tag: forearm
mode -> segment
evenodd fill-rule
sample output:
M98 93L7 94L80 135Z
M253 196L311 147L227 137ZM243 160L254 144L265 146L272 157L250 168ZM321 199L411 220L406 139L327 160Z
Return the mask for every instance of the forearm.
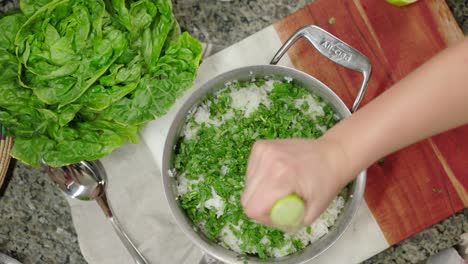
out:
M399 149L430 136L461 125L468 122L468 37L463 42L442 52L418 69L396 84L364 107L349 118L341 122L326 133L324 137L339 142L348 160L347 167L355 173L367 167L380 158Z

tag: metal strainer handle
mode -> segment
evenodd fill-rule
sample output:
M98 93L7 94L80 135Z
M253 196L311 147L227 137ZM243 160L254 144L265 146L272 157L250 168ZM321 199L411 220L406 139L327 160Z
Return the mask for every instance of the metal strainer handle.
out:
M289 38L277 52L269 64L277 64L278 62L287 51L299 38L304 37L323 55L334 62L343 66L349 69L363 73L363 81L353 104L351 108L351 112L355 112L361 102L367 87L371 72L371 65L367 57L346 43L319 27L311 25L312 26L307 26L300 29Z

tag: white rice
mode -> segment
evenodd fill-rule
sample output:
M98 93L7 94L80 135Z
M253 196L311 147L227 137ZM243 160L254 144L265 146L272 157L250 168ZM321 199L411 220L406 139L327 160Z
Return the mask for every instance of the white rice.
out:
M222 116L215 118L211 116L209 109L211 102L200 104L195 110L190 112L189 117L194 117L194 122L190 122L186 124L181 134L188 140L192 139L197 133L201 124L205 124L209 126L219 126L223 124L228 120L234 117L234 110L239 110L243 112L245 117L249 117L251 113L255 112L261 103L262 104L269 108L271 102L268 98L268 94L274 87L275 80L267 80L261 87L257 87L255 84L239 89L233 88L233 82L226 83L226 88L220 90L229 89L230 91L229 95L231 98L231 108ZM307 102L308 108L304 113L308 115L315 121L316 117L324 115L323 107L325 106L325 102L317 102L312 95L308 94L304 98L295 100L295 105L297 109L302 109L303 104ZM318 125L317 126L322 132L326 132L326 127ZM293 80L285 76L285 80L289 82Z
M224 115L212 117L209 110L211 103L209 102L199 105L195 110L190 112L189 118L193 117L193 121L187 122L182 132L182 136L187 140L191 140L196 135L201 124L208 126L219 126L223 124L228 120L234 117L234 110L238 110L243 112L245 117L249 117L251 113L255 112L261 103L269 108L271 102L268 97L268 93L273 89L275 80L268 80L260 88L253 84L247 87L238 89L233 87L234 83L227 83L225 89L229 89L229 95L231 98L231 108ZM325 212L310 226L310 235L307 231L308 227L304 227L294 234L288 234L284 236L290 242L281 248L276 248L268 247L270 240L264 236L260 242L265 245L269 254L277 257L281 257L289 254L296 250L291 242L298 239L305 245L313 243L328 233L330 228L334 225L339 214L344 206L344 199L340 196L335 198ZM223 227L219 238L220 244L238 253L243 253L239 246L243 243L229 228L239 230L244 222L240 221L235 225L228 223ZM325 114L323 110L325 103L316 101L312 95L308 94L304 98L295 100L295 107L301 110L315 121L317 117ZM212 187L212 195L204 204L205 208L215 211L218 219L223 215L226 203L236 203L236 199L234 195L230 196L228 201L226 201L216 193L215 189ZM178 181L177 189L181 196L192 190L192 185L196 184L204 180L203 174L196 180L188 180L183 173L177 177ZM220 176L225 176L229 171L229 164L224 163L221 167L220 172ZM251 253L256 253L258 249L254 248L248 248L244 251ZM317 125L318 128L325 132L327 128ZM293 78L285 77L286 82L291 82ZM307 111L302 108L304 104L308 105ZM169 173L177 175L175 170ZM293 125L296 125L297 121L293 120Z
M264 236L266 237L264 237L260 240L260 244L261 243L265 245L271 242L270 241L268 238L269 237Z
M224 200L217 194L213 187L211 187L212 191L212 197L206 201L205 202L205 207L208 209L216 211L216 215L218 219L220 217L222 216L224 212L225 204Z
M278 248L274 248L271 253L272 253L273 256L277 258L285 256L291 253L292 253L293 249L292 243L291 242L279 249Z
M301 109L302 105L306 102L307 102L309 107L308 107L307 111L302 111L306 114L311 116L314 120L318 116L324 115L323 107L325 106L325 102L318 102L312 97L313 96L309 94L302 99L297 99L295 100L295 104L296 108Z
M229 169L227 166L223 165L221 168L220 175L223 176L224 176L228 173Z
M209 126L219 126L223 124L228 120L234 117L234 110L239 110L243 112L245 117L249 117L251 113L256 111L261 103L262 104L269 108L270 102L267 93L273 90L274 80L268 80L260 88L253 84L248 87L237 89L233 88L233 83L231 82L226 83L226 87L220 90L220 93L226 89L230 89L231 104L231 108L223 115L219 118L212 118L209 109L211 102L203 103L198 106L195 110L189 112L189 117L194 117L194 122L189 122L183 127L182 135L188 140L192 139L197 133L201 124L205 124Z
M199 129L199 127L192 123L189 123L185 125L183 130L182 132L182 136L183 136L188 140L192 139L197 133Z
M234 251L238 253L242 253L242 251L240 247L239 239L235 236L230 227L234 228L236 230L240 230L240 224L241 226L243 222L241 219L237 225L233 225L232 223L226 224L221 231L221 235L220 240L221 238L222 243L219 244L225 244L229 248Z
M268 107L270 106L270 100L268 99L267 90L258 87L254 84L250 85L250 86L242 88L238 90L232 88L230 95L232 99L232 103L231 105L233 109L244 111L245 117L249 117L251 113L256 111L261 103L262 104Z
M233 204L234 204L238 201L236 201L236 197L233 195L232 194L229 198L229 202Z
M286 235L291 240L300 240L305 245L313 243L328 233L338 217L339 214L344 206L344 199L341 197L336 197L327 209L310 227L310 235L307 231L307 227L304 227L294 234ZM233 226L238 231L243 222L241 221L235 226L230 223L223 227L220 238L220 244L226 246L236 252L241 253L240 246L243 242L230 230L229 226ZM207 209L216 211L217 218L221 217L224 213L225 203L212 187L212 197L204 203ZM292 252L293 248L291 243L279 249L275 248L269 248L271 255L278 257L286 256ZM188 180L184 177L182 177L177 191L182 195L189 191L190 184L195 184L201 180ZM266 245L270 242L265 236L260 242ZM235 202L235 197L231 196L228 202ZM247 252L256 253L256 249L248 249Z
M184 174L180 174L182 175L178 175L177 180L178 185L177 186L178 193L182 196L191 191L193 191L193 186L205 180L202 174L198 179L195 180L186 178Z
M310 243L314 243L316 241L321 237L325 235L329 232L329 228L333 225L338 217L338 215L341 211L344 206L344 198L340 197L336 197L327 209L313 224L309 226L310 228L310 235L307 231L307 227L304 227L298 231L298 232L291 236L292 237L299 240L306 245Z
M167 171L169 176L170 178L171 176L171 178L175 176L175 169L171 169Z

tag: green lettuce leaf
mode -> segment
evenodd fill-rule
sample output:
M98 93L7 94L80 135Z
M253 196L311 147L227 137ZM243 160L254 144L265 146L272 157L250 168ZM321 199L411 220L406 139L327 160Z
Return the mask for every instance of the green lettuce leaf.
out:
M78 102L92 110L100 111L105 109L136 89L140 81L143 70L143 66L137 62L142 60L137 56L127 64L115 64L111 66L104 76L99 79L99 83L96 83L79 98Z
M13 15L6 16L0 19L0 29L2 33L0 36L0 49L4 49L12 53L14 53L16 47L15 44L15 40L16 34L22 26L26 20L26 18L22 13L12 14Z
M130 98L124 97L109 108L102 114L104 118L111 119L121 124L128 125L136 125L144 123L150 120L155 116L160 116L166 113L175 101L186 89L190 87L195 77L197 68L201 58L202 47L198 41L186 33L183 33L177 41L171 44L156 65L152 76L145 76L140 83L136 90L132 93Z
M0 85L5 84L10 84L15 82L17 78L18 64L18 62L15 56L6 50L0 48Z
M20 8L23 13L27 16L29 16L35 13L38 9L52 1L48 0L23 0L21 1L20 2Z
M21 69L23 73L21 81L26 87L33 89L36 96L44 102L50 105L58 104L64 106L77 100L114 62L122 53L127 46L127 41L123 33L112 26L111 18L105 11L105 7L103 1L56 1L44 6L30 17L18 32L15 43L19 47L18 56L23 65Z
M15 138L14 146L11 151L10 155L14 158L20 160L25 163L32 166L40 166L40 153L47 153L49 149L52 149L55 143L54 141L44 136L37 136L30 138Z
M36 166L43 162L51 166L61 166L85 160L93 160L102 158L127 142L138 143L138 132L144 123L166 113L178 97L191 86L200 62L201 46L199 42L186 33L181 34L179 27L172 14L172 6L170 0L70 0L38 1L24 0L20 2L21 12L0 19L0 116L0 122L9 128L9 135L16 139L11 155L25 163Z
M116 148L120 147L128 141L138 143L138 127L133 127L123 126L104 120L79 123L76 129L61 130L60 134L56 134L57 143L44 152L42 158L44 162L50 166L61 166L65 164L69 164L76 163L82 160L85 156L87 160L96 160L104 157L111 153Z

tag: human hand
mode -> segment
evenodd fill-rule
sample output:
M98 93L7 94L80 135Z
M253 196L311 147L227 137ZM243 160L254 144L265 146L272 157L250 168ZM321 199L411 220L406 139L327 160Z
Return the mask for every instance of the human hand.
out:
M305 212L303 224L309 225L325 210L340 191L353 178L349 176L351 172L348 168L348 160L339 143L321 138L317 140L300 139L266 140L257 141L254 145L251 152L246 173L246 185L241 201L242 205L247 216L264 224L271 226L270 211L276 201L292 193L299 195L305 201Z
M295 193L303 198L306 208L303 224L309 224L323 212L338 192L361 171L380 158L425 138L468 123L468 109L465 104L468 96L466 69L468 58L468 36L463 41L446 49L362 108L333 127L317 140L306 140L296 139L259 141L253 147L248 165L246 187L241 201L245 212L249 217L267 225L271 225L269 214L274 203L285 196ZM437 111L433 111L429 115L427 109L437 105Z

